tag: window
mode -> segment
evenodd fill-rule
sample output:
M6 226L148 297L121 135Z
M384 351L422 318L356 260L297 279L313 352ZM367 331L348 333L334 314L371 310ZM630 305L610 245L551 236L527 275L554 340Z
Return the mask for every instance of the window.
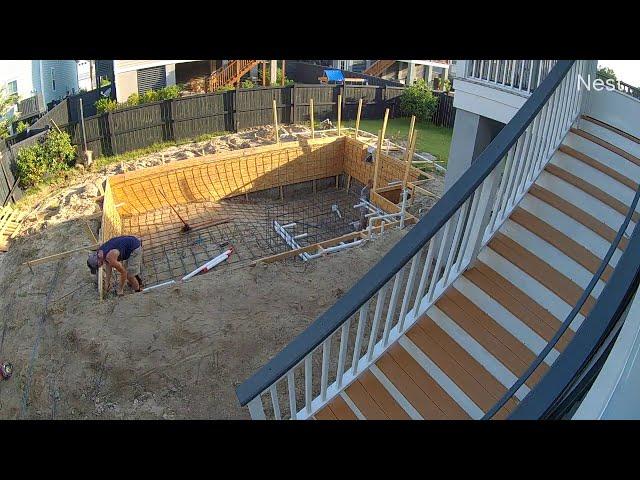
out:
M51 74L52 86L52 90L54 91L56 90L55 75L55 69L53 68L51 68Z
M7 84L7 94L9 95L16 94L18 90L17 89L17 80L15 80L8 83Z

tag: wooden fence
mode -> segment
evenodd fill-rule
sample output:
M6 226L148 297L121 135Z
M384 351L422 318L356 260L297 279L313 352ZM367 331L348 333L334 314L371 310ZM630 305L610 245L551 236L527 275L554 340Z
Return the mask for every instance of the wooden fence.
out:
M362 119L381 119L386 108L390 108L390 117L400 115L399 98L405 87L379 86L356 86L305 84L296 84L282 87L261 87L195 95L120 109L113 112L85 117L84 121L87 149L94 151L94 157L115 155L142 148L158 143L194 138L207 133L227 131L235 132L244 129L273 123L273 100L276 100L279 121L283 124L308 122L310 117L310 99L314 100L314 117L318 122L328 118L334 122L337 118L338 95L342 95L342 119L351 120L356 118L358 100L363 97ZM52 119L59 128L68 131L74 145L83 145L81 122L72 120L78 118L72 110L77 106L64 99L30 128L39 134L27 138L13 137L4 142L12 166L18 149L32 144L42 136ZM454 111L452 96L436 92L439 97L438 109L433 116L433 122L438 125L453 126ZM6 183L0 174L0 184Z

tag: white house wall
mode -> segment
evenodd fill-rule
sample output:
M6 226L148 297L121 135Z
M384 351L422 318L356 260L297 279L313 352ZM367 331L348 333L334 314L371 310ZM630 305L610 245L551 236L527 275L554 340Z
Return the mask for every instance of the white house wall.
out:
M0 60L0 85L6 90L8 83L13 81L17 81L17 85L18 93L21 98L27 98L33 95L35 91L33 80L32 64L32 60Z
M33 63L40 63L40 77L41 89L45 103L49 103L55 100L59 100L67 96L79 92L77 70L77 64L75 60L40 60ZM52 80L55 77L55 90Z

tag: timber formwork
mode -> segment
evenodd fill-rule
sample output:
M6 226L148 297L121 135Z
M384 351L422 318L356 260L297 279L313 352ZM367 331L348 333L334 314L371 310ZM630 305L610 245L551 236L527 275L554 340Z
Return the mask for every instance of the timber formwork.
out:
M179 278L222 252L230 243L234 250L225 267L245 265L249 261L281 254L288 248L284 243L277 244L269 230L275 217L290 218L302 223L316 223L324 227L315 233L307 229L310 238L303 243L327 241L327 236L342 236L357 219L353 206L357 203L361 186L373 179L374 164L366 161L368 144L345 135L326 138L312 138L194 158L109 177L105 189L101 235L101 243L117 235L135 234L143 240L143 268L148 284ZM381 152L379 157L378 182L382 189L402 181L406 168L406 162ZM389 213L397 213L401 207L376 192L371 192L371 203ZM409 181L416 181L427 174L412 166L409 170ZM192 228L187 232L181 232L184 220ZM332 209L335 204L341 215ZM408 222L416 220L409 215ZM99 278L101 296L103 289Z

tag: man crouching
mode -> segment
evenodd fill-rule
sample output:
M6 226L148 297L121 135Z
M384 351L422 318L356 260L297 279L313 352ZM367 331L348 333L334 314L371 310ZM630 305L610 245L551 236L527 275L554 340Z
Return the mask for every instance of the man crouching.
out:
M142 252L142 244L141 240L134 236L121 236L110 239L105 243L94 253L90 253L87 263L91 273L95 275L100 267L104 265L106 270L106 284L110 289L112 269L116 269L120 274L120 279L117 291L118 296L124 295L124 286L126 282L137 292L142 292L142 282L140 276L141 272ZM123 265L122 262L126 262L126 269Z

